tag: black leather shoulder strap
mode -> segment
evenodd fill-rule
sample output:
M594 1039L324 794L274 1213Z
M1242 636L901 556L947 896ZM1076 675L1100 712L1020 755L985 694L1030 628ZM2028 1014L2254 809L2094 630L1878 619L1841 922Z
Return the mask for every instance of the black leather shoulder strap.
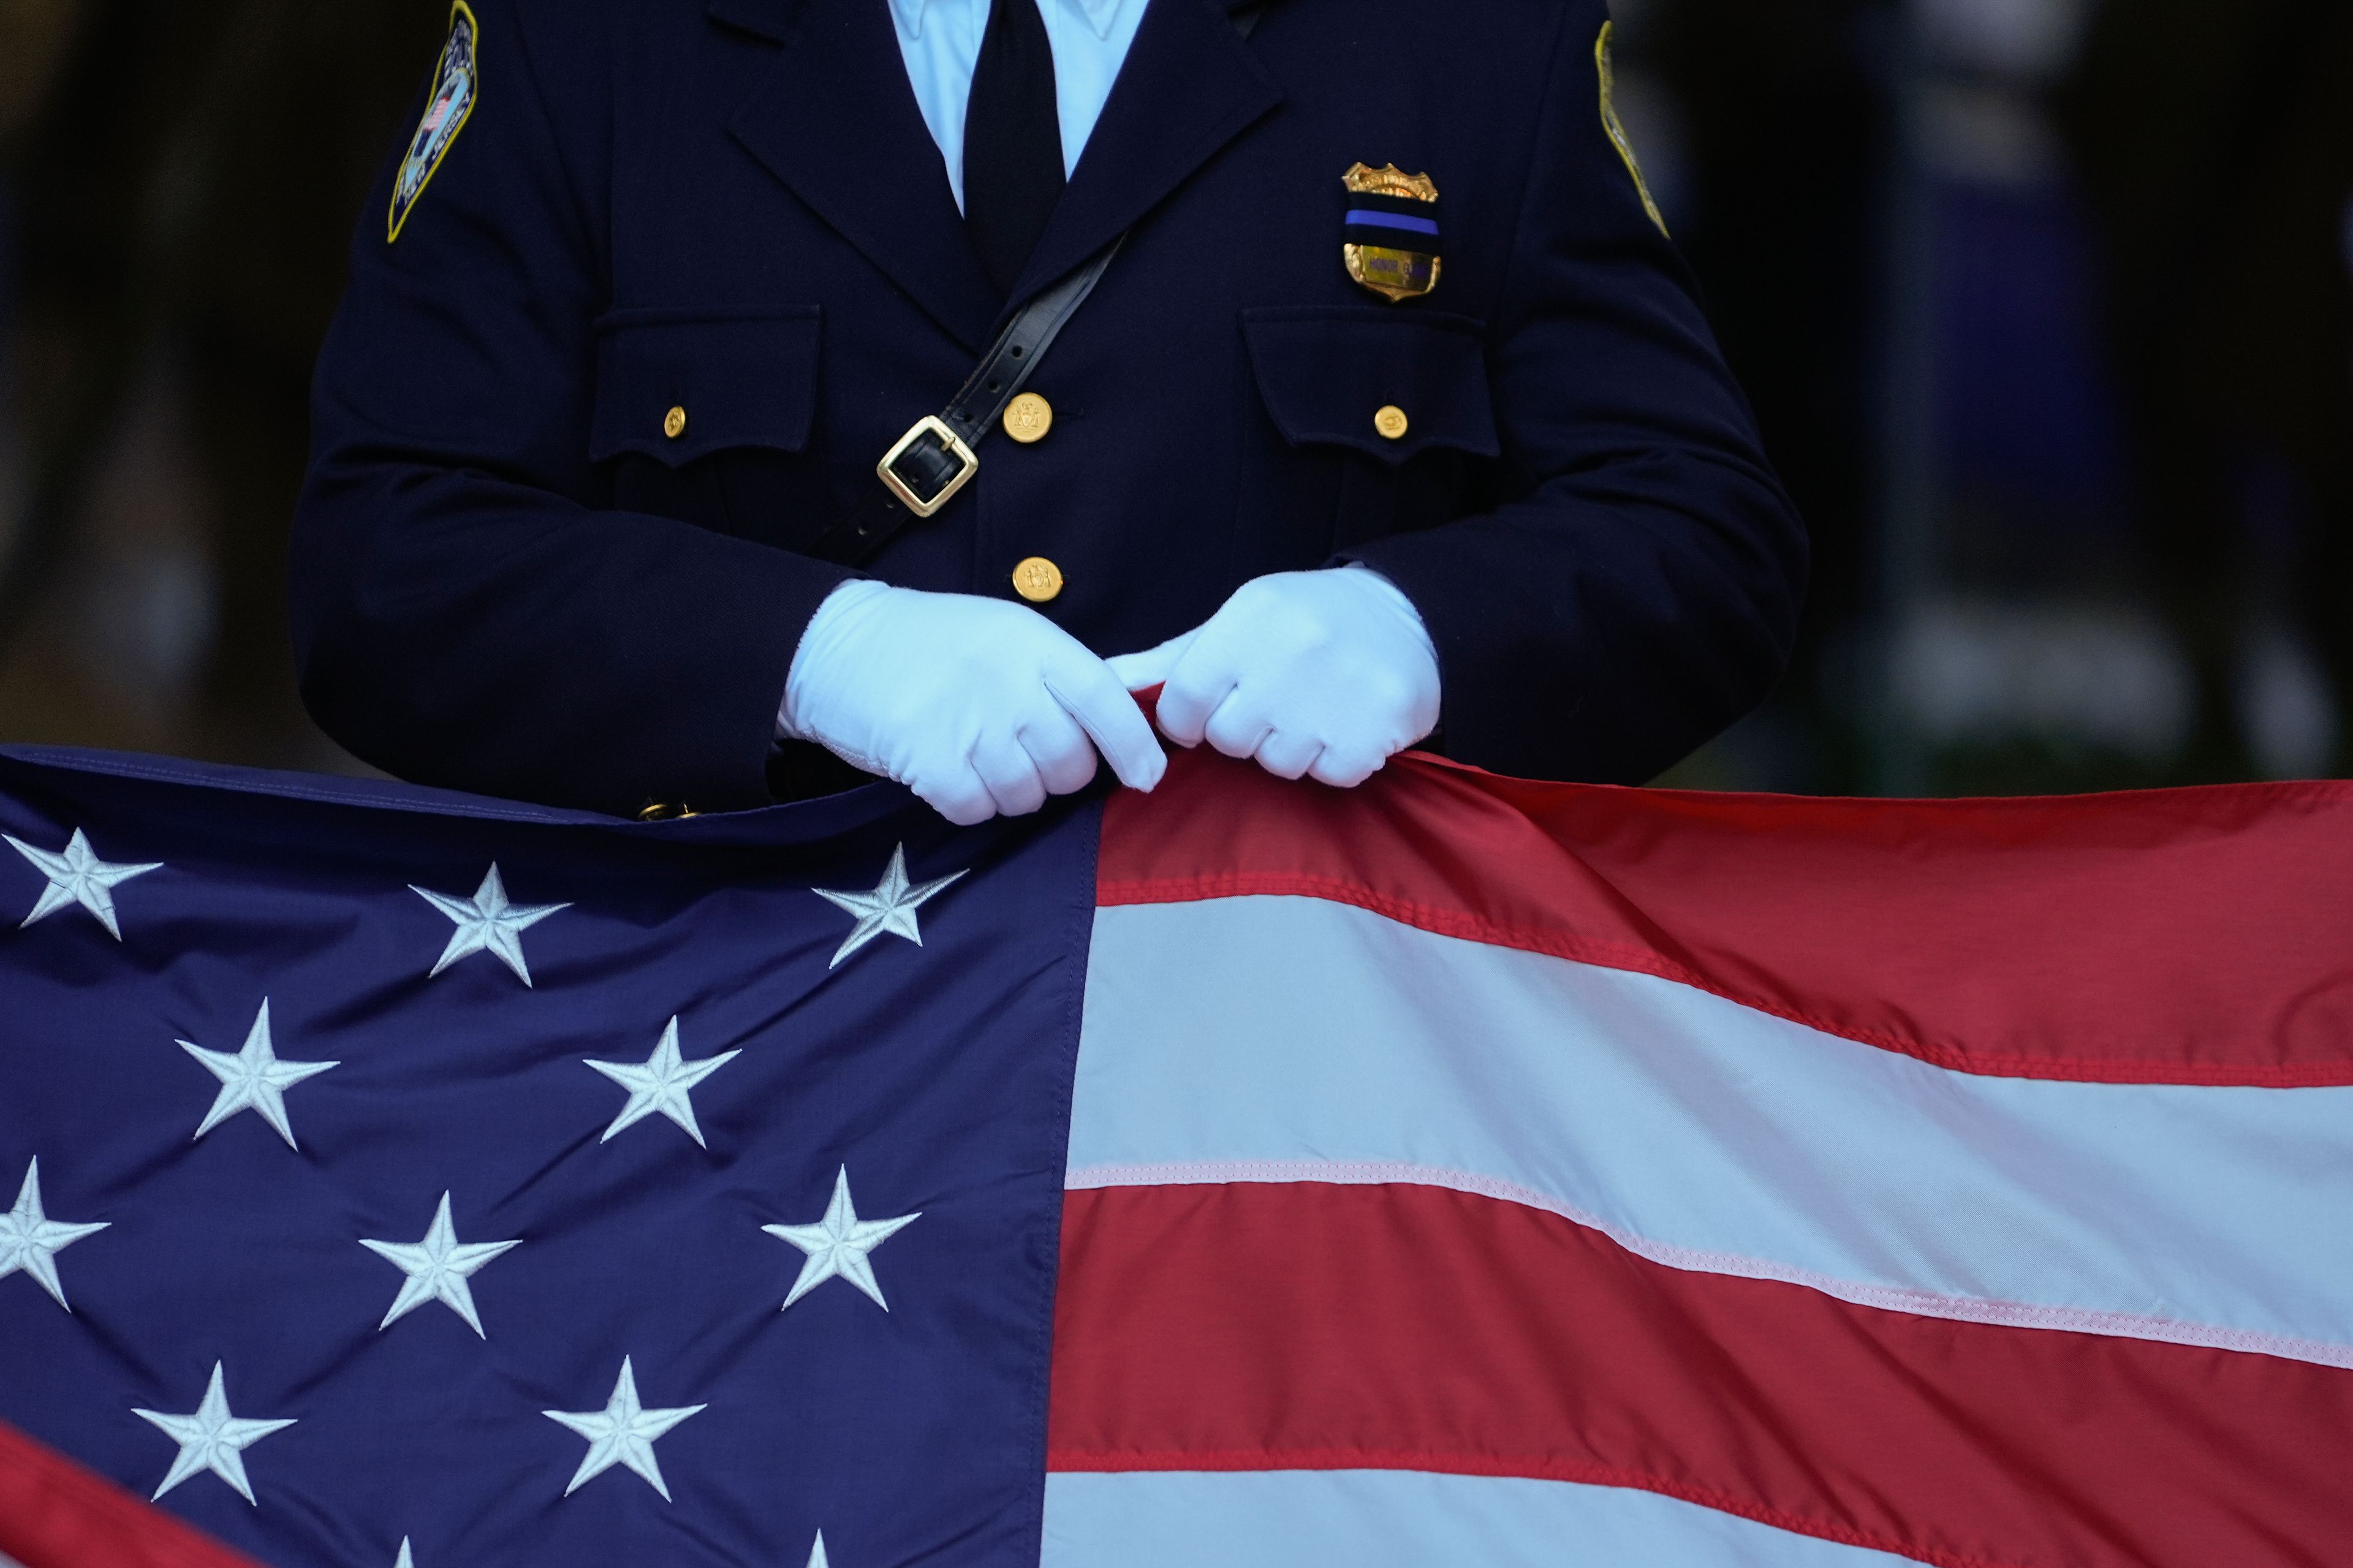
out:
M976 451L1012 400L1021 393L1057 336L1095 287L1124 240L1124 234L1056 284L1036 296L1014 316L944 410L932 421L921 422L878 470L875 489L821 534L807 553L839 564L861 565L918 514L881 475L887 470L910 495L944 505L978 468Z
M977 450L1015 397L1019 395L1060 332L1089 297L1125 241L1124 233L1066 277L1029 301L1010 321L946 408L932 419L919 422L878 468L876 487L808 546L807 554L839 564L860 565L871 559L912 520L945 505L980 467ZM1249 38L1272 0L1254 0L1229 14L1241 37ZM929 509L920 513L909 502L909 497Z

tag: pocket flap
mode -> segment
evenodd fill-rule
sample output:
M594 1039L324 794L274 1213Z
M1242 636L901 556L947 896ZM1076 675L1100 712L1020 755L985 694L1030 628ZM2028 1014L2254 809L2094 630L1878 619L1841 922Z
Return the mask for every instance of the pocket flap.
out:
M737 313L632 309L611 313L598 322L597 384L591 437L591 460L600 462L626 452L639 452L674 468L718 449L761 447L795 453L807 447L815 416L821 317L816 307Z
M1501 455L1482 351L1483 325L1469 318L1430 312L1328 308L1249 310L1242 324L1261 396L1282 436L1294 445L1323 444L1350 447L1393 465L1432 447L1451 447L1488 458ZM1405 416L1403 431L1392 437L1397 422L1391 409Z

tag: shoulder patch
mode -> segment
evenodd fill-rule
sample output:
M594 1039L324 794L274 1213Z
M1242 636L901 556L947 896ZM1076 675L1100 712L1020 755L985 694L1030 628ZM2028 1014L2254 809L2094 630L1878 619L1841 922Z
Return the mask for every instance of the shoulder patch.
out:
M479 95L478 23L466 0L457 0L452 10L448 39L438 58L425 113L396 174L388 219L387 244L397 240L408 216L470 116Z
M1633 147L1617 110L1614 95L1614 68L1612 55L1614 21L1603 24L1595 49L1599 85L1599 108L1604 129L1630 171L1647 215L1663 236L1669 234L1666 222L1649 188Z

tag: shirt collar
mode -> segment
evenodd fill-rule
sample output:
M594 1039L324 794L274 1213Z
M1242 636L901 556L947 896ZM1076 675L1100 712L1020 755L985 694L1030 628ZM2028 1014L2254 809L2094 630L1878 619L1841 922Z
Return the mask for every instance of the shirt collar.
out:
M1041 0L1046 4L1060 4L1082 16L1099 37L1108 39L1122 6L1129 0ZM921 38L925 14L936 5L948 4L951 0L890 0L902 33L911 39ZM965 4L975 5L986 13L987 0L961 0Z

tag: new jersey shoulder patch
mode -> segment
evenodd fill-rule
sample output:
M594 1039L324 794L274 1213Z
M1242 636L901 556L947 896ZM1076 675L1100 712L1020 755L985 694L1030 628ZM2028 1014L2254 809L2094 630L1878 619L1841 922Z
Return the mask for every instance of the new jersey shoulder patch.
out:
M451 14L449 36L437 65L427 109L396 174L388 219L388 243L397 240L410 214L469 119L479 96L478 22L465 0L457 0Z

